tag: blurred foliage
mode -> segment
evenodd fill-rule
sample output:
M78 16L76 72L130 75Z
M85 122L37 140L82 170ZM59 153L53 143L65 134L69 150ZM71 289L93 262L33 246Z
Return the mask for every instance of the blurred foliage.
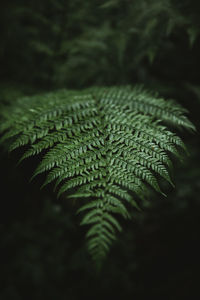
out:
M29 1L19 0L5 2L0 14L3 31L1 42L0 63L7 66L1 69L1 77L12 79L18 78L23 83L47 87L57 87L66 86L76 88L90 85L130 83L147 79L150 75L152 65L155 60L166 59L168 54L174 55L179 41L187 43L187 47L193 47L199 36L200 27L199 12L199 1L195 0L190 1L162 0L139 0L83 1L79 0L71 1L45 1Z
M199 201L200 187L200 169L199 132L196 136L182 135L190 153L183 166L176 164L173 176L176 184L175 190L165 191L169 196L165 199L152 194L151 205L147 202L143 213L134 215L134 222L124 226L124 234L114 246L101 274L96 278L85 249L81 248L83 235L80 231L79 220L71 213L75 210L72 204L65 201L57 202L50 190L39 191L39 182L29 184L28 179L36 163L34 159L20 167L14 168L21 153L16 152L8 157L1 148L1 168L5 172L2 180L1 199L1 276L0 299L4 300L17 299L77 299L85 297L89 299L98 299L116 297L143 299L194 299L199 297L199 263L200 205ZM190 110L190 120L196 125L198 132L200 127L199 115L200 65L200 4L198 0L110 0L80 1L48 0L39 1L12 0L0 2L1 43L0 50L0 104L11 101L23 95L30 95L40 91L61 88L80 88L95 85L133 84L138 82L159 91L161 95L174 98Z

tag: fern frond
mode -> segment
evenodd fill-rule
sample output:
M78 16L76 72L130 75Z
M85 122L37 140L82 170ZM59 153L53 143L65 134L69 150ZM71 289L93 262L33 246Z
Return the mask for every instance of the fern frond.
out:
M88 248L94 260L101 261L106 255L112 243L116 238L116 232L122 230L119 217L130 218L130 207L140 209L140 203L146 196L149 186L164 195L159 186L159 176L163 178L173 185L169 172L172 165L170 153L181 159L180 149L186 150L185 146L180 137L168 129L164 123L183 128L196 130L184 114L188 112L172 100L167 101L143 90L140 86L135 88L127 87L117 87L103 88L92 88L77 92L64 90L44 95L23 98L3 110L4 121L0 129L3 134L1 141L11 139L10 150L26 145L30 147L22 156L21 160L44 152L43 158L34 173L33 177L44 172L48 174L43 186L54 181L59 196L67 192L67 196L80 199L80 207L78 211L83 217L81 224L89 226L87 234Z

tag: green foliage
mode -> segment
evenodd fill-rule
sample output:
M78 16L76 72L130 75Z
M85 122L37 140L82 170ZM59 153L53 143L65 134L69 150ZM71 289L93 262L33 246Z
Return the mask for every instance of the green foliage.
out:
M88 249L95 261L100 264L109 250L112 243L116 238L116 232L122 230L120 223L121 217L126 219L130 218L132 209L140 209L150 186L159 193L165 194L160 189L158 178L162 177L173 185L169 173L172 164L169 156L172 154L179 158L181 148L185 150L184 144L180 138L162 123L166 123L170 127L176 127L194 130L194 127L184 114L188 111L170 99L166 101L140 87L103 87L99 88L90 88L82 91L64 90L36 96L22 98L3 109L1 113L4 120L1 126L2 137L0 141L10 140L10 151L25 145L25 151L21 160L34 155L42 154L43 158L34 173L33 177L43 172L47 174L44 186L54 181L59 197L63 194L70 198L80 199L78 212L83 216L81 225L88 225L87 237Z
M137 0L131 1L125 0L101 1L97 0L93 1L70 0L42 1L37 0L28 2L23 0L6 3L0 12L3 31L2 36L2 45L0 55L0 61L4 71L3 77L16 78L24 82L39 86L47 86L81 88L93 85L111 85L133 83L133 81L143 81L146 73L149 73L152 63L157 59L162 59L169 55L173 56L177 51L177 42L184 38L192 47L198 37L200 25L198 12L199 10L198 1L192 1L152 0ZM31 71L27 77L27 69ZM12 49L16 49L14 55Z

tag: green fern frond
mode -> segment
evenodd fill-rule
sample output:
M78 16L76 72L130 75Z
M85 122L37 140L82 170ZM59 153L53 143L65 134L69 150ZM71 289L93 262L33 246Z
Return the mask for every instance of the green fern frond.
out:
M167 101L144 90L140 87L115 87L103 88L92 88L77 92L64 90L44 95L23 98L17 101L11 106L4 109L2 113L4 120L0 129L3 134L1 142L7 139L11 140L10 151L22 146L28 145L29 149L25 152L20 161L33 155L43 153L43 158L34 173L33 177L44 172L48 174L43 186L54 181L59 196L67 192L67 197L80 199L80 207L78 211L83 217L81 224L89 226L86 236L88 243L88 248L94 260L100 262L106 255L112 243L116 238L116 232L122 230L119 216L130 218L130 207L140 209L140 203L146 196L149 186L153 188L158 192L164 194L161 190L158 181L159 176L163 178L173 185L169 172L172 166L169 155L172 154L181 159L180 149L186 150L185 146L180 137L166 127L163 123L192 130L196 130L192 124L185 115L186 110L171 100Z

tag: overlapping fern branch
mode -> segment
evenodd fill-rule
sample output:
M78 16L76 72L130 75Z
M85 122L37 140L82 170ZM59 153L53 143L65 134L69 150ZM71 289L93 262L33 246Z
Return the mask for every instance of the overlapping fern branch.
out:
M172 101L167 101L152 95L141 88L121 87L103 88L91 88L80 92L63 90L38 96L28 97L20 99L2 111L4 119L1 126L2 142L7 139L11 140L10 151L25 145L29 145L29 149L24 153L22 160L45 151L42 161L35 170L34 176L46 171L47 175L44 185L54 181L59 196L65 192L67 197L80 198L80 207L79 211L83 216L81 225L89 225L87 235L88 248L94 260L99 262L105 257L113 241L116 237L116 232L122 230L119 220L118 215L129 218L129 210L131 206L139 208L140 199L144 197L147 187L151 186L158 192L162 193L158 184L157 177L161 176L173 185L170 178L168 170L171 164L169 153L179 157L179 149L185 147L181 139L174 133L168 130L164 123L193 130L194 127L184 114L188 111Z

